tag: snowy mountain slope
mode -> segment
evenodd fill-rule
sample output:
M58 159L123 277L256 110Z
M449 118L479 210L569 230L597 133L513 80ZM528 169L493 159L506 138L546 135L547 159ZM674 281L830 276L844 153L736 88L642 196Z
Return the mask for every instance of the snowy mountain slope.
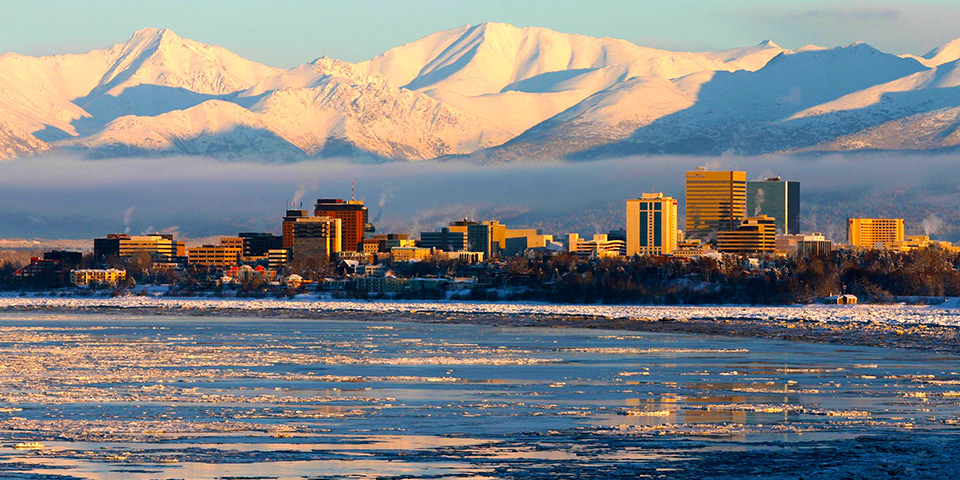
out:
M43 152L52 148L47 144L39 140L34 136L24 131L19 129L4 121L0 120L0 160L3 160L25 155Z
M509 138L505 133L485 128L475 119L422 94L394 87L381 77L361 74L349 64L331 59L319 59L313 63L293 69L289 78L271 78L233 97L234 102L210 100L189 108L149 117L127 116L117 119L96 135L62 144L65 148L81 149L103 155L128 154L132 152L161 152L173 150L197 155L260 154L275 160L290 160L312 156L337 155L367 155L381 158L416 160L451 154L460 154L501 143ZM213 142L203 141L208 137L215 138Z
M958 144L957 125L957 113L960 109L960 61L942 64L936 68L863 90L797 114L791 121L802 125L812 119L837 125L835 132L842 133L804 151L864 149L933 149L954 147Z
M667 51L639 46L622 40L566 34L535 27L520 28L500 23L486 23L437 33L393 49L357 66L365 71L381 73L393 83L417 90L490 122L496 127L517 135L602 90L634 77L651 77L676 78L693 72L738 69L721 59L712 59L703 54Z
M488 22L479 25L455 29L441 35L435 34L391 50L380 56L358 65L363 71L380 73L393 83L412 90L442 89L456 92L463 95L479 95L498 92L508 85L544 73L602 67L670 53L650 48L637 46L627 41L608 38L595 38L582 35L565 34L538 27L518 28L508 24ZM414 78L409 74L419 66Z
M635 77L589 97L572 107L532 128L500 147L477 153L474 158L480 161L499 161L526 158L563 158L577 152L588 150L626 138L638 129L649 125L660 118L693 107L696 97L676 82L656 77ZM709 78L711 73L699 74Z
M127 115L151 116L186 108L248 88L264 77L277 74L280 70L247 60L223 48L183 39L168 29L145 29L138 32L123 45L121 53L105 73L98 85L85 96L75 99L75 103L91 114L91 118L76 122L79 134L83 135L95 132L114 119Z
M927 60L926 64L930 66L938 66L943 64L960 60L960 38L958 38L940 46L923 55L923 58Z
M731 49L715 52L704 52L703 56L708 59L722 61L731 67L735 70L743 70L754 71L758 70L767 64L773 58L782 53L790 53L789 51L782 48L771 40L766 40L755 46L750 47Z
M624 40L561 33L542 28L488 23L436 32L357 65L325 58L290 69L278 69L250 61L225 49L184 39L165 29L142 29L124 43L82 54L32 57L11 53L0 55L0 159L63 148L90 156L195 154L287 160L335 155L411 160L469 154L482 161L522 158L575 158L642 153L754 153L862 148L954 148L954 110L960 106L960 40L950 42L921 57L888 55L861 43L833 49L808 46L790 52L767 40L755 46L712 52L673 52L639 46Z
M829 138L833 130L815 125L803 130L784 128L784 122L797 112L829 102L880 83L892 81L927 69L914 60L882 53L863 43L845 47L778 55L758 71L716 72L701 72L667 82L636 82L630 87L608 89L598 93L554 118L535 127L502 146L484 154L485 159L502 157L508 159L529 156L528 150L556 154L566 151L566 157L574 158L637 153L672 153L717 154L725 152L760 153L813 145Z
M194 105L215 95L222 95L246 88L262 77L272 74L278 70L247 60L222 48L183 39L166 29L144 29L137 32L125 43L83 54L41 57L37 58L11 54L0 55L0 119L15 123L21 128L51 139L90 133L117 117L129 114L153 115Z
M917 150L954 149L960 145L960 107L946 107L937 110L895 119L862 130L852 134L842 136L822 143L805 151L888 150Z

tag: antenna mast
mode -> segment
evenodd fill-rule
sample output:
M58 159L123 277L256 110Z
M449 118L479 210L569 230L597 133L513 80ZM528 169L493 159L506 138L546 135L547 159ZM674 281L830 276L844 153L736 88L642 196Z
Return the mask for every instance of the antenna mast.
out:
M355 180L351 180L351 201L355 201Z

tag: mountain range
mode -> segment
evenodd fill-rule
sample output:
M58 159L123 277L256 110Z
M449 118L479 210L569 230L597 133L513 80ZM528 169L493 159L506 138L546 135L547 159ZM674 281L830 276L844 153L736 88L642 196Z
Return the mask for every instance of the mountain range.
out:
M833 48L809 46L789 51L768 40L752 47L713 52L676 52L639 46L624 40L561 33L542 28L486 23L438 32L356 64L324 57L288 70L252 62L225 49L185 39L166 29L142 29L122 44L81 54L32 57L9 53L0 55L0 160L61 150L91 157L193 155L278 161L337 156L373 161L467 157L481 163L523 159L585 159L638 154L752 154L865 150L945 150L960 145L960 38L921 56L888 54L862 43Z

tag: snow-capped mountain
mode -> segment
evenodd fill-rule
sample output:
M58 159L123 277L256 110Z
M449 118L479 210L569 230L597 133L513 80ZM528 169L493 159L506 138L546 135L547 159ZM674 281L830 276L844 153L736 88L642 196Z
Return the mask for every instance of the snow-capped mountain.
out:
M791 52L768 40L755 46L712 52L675 52L639 46L624 40L561 33L538 27L520 28L500 23L486 23L438 32L356 65L324 57L291 69L278 69L250 61L225 49L185 39L166 29L138 30L127 42L82 54L32 57L9 53L0 55L0 160L58 149L94 156L193 154L280 161L329 156L414 160L467 155L477 161L595 157L641 153L723 154L866 149L943 149L960 145L960 39L920 56L887 54L861 43L835 48L807 46Z
M209 99L189 108L172 110L155 116L127 115L112 121L96 134L58 143L62 148L95 152L105 155L130 155L161 154L173 151L192 155L237 156L253 153L265 153L265 160L293 160L305 156L369 156L379 158L418 160L453 154L466 154L485 147L499 144L510 138L507 134L485 126L476 119L422 94L393 86L380 76L363 74L347 63L322 57L309 64L269 76L256 84L230 95Z

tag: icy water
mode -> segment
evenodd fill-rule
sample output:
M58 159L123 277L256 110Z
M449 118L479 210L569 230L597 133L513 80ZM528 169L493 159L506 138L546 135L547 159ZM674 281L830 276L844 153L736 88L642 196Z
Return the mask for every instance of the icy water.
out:
M1 313L0 326L0 478L164 479L277 478L832 478L855 475L871 478L939 478L960 460L960 359L931 353L751 339L609 331L353 321L199 317L66 315ZM15 443L42 441L42 450L15 449Z

